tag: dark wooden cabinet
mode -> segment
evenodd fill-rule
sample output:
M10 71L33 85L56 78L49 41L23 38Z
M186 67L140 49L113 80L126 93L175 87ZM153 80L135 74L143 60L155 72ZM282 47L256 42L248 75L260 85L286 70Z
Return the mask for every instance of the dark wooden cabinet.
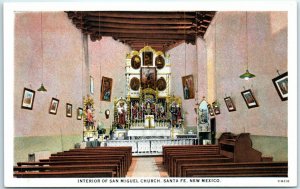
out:
M220 154L234 159L232 160L235 162L258 162L262 161L262 153L252 148L252 142L250 138L250 134L248 133L242 133L238 135L235 135L231 133L227 132L226 132L222 134L218 140L219 146Z

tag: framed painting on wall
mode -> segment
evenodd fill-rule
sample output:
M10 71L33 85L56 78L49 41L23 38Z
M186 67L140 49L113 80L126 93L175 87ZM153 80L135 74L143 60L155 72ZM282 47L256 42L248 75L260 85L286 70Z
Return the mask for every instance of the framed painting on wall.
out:
M225 103L229 112L236 111L236 109L232 100L231 97L228 97L224 98Z
M182 78L182 83L183 89L184 99L193 99L195 95L194 86L193 75L188 75L183 77Z
M288 100L288 72L285 73L278 76L273 79L272 80L276 90L278 94L282 101L284 101Z
M135 69L136 69L140 68L141 64L141 60L140 56L136 55L134 55L131 59L131 67Z
M133 77L130 81L130 87L133 91L137 91L139 89L140 85L140 81L137 77Z
M28 109L32 110L34 101L35 93L36 92L32 90L27 88L24 88L23 93L22 103L21 108L24 109Z
M220 107L217 101L216 101L212 103L212 105L215 115L221 114L220 113Z
M58 109L59 101L58 99L54 98L53 97L50 104L49 113L52 114L56 115Z
M156 68L154 67L142 67L141 70L140 75L141 81L141 85L142 89L148 88L152 88L152 89L156 90L156 77L157 79Z
M162 69L165 65L165 61L163 57L163 56L160 55L156 57L155 60L155 65L157 68L158 69Z
M160 77L157 81L157 89L160 91L164 91L166 88L167 84L165 79L163 78L165 77Z
M81 120L82 118L83 113L83 109L79 107L77 109L77 120Z
M207 105L207 106L209 114L211 115L209 116L214 116L214 112L210 104Z
M149 51L147 52L148 51L142 53L143 57L143 66L153 66L153 53Z
M100 100L103 101L111 101L112 87L112 82L113 82L112 78L104 77L102 77L101 91Z
M241 93L245 101L247 106L249 109L252 108L257 107L259 106L251 90L250 89L248 90L242 91Z
M72 104L68 103L66 103L66 116L68 117L72 117Z

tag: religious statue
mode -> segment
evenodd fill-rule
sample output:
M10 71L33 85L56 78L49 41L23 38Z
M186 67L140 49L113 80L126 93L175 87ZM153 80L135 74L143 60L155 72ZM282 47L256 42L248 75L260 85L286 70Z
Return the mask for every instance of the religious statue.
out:
M87 127L89 128L94 126L94 121L92 112L92 108L89 104L88 106L86 106L87 121Z
M137 120L139 117L139 103L137 102L133 104L135 105L132 106L132 120Z
M157 109L157 115L158 119L164 119L165 117L165 109L163 105L162 104L158 104Z
M177 122L178 110L176 102L173 102L171 105L170 109L171 115L171 123L173 127L176 126Z
M125 127L126 117L126 109L124 105L124 102L121 101L118 108L117 107L118 115L118 122L123 128Z
M94 122L95 124L94 115L94 109L93 107L94 103L93 98L91 98L88 94L87 97L84 98L84 115L83 113L84 121L84 126L85 126L87 130L93 130L95 129Z

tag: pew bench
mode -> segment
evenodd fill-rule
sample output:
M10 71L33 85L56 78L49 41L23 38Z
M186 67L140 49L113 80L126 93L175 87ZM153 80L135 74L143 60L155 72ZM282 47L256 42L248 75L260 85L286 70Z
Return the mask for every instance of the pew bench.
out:
M18 178L69 178L84 177L88 178L95 177L115 177L116 173L116 172L109 170L92 170L84 171L80 170L82 171L65 171L37 172L15 172L13 175Z

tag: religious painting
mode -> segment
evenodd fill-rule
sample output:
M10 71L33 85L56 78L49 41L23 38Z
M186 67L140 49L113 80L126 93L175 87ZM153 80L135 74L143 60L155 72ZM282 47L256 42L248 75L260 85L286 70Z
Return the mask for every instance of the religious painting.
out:
M32 110L33 106L34 99L35 95L35 91L32 90L27 88L24 88L23 93L22 103L21 108L24 109L28 109Z
M102 77L101 93L100 98L101 101L111 101L112 85L112 78L104 77Z
M229 112L236 111L236 109L232 100L231 97L228 97L224 98L225 103Z
M90 76L90 93L93 94L94 94L94 80L92 76Z
M286 101L288 98L288 72L285 73L278 76L273 79L272 80L276 90L278 94L282 101Z
M183 89L184 99L193 99L195 95L194 86L193 75L190 75L182 77L182 83Z
M156 57L155 60L155 65L157 68L158 69L162 69L165 65L165 61L163 57L163 56L160 55Z
M212 107L214 111L215 115L221 114L220 113L220 107L217 101L216 101L212 103Z
M257 107L259 106L251 90L251 89L243 91L241 93L245 101L247 106L249 109L252 108Z
M83 113L83 109L79 107L77 110L77 120L81 120L82 118Z
M166 84L167 86L166 81L164 77L160 77L157 81L157 89L160 91L164 91L166 88Z
M72 104L68 103L66 103L66 116L68 117L72 117Z
M157 77L156 72L156 68L154 67L142 67L141 70L140 75L141 73L140 79L141 77L141 85L142 89L148 88L152 88L152 89L156 90L156 79Z
M153 53L149 51L147 52L148 51L144 52L143 52L142 56L143 54L143 66L153 66Z
M130 81L130 87L133 91L137 91L139 89L140 85L140 81L137 77L133 77Z
M58 99L54 98L53 97L50 104L49 113L52 114L56 115L58 109L59 101Z
M214 112L212 107L209 103L207 106L209 114L211 115L209 116L214 116Z
M141 64L141 60L140 56L136 55L134 55L131 59L131 67L135 69L136 69L140 68Z

